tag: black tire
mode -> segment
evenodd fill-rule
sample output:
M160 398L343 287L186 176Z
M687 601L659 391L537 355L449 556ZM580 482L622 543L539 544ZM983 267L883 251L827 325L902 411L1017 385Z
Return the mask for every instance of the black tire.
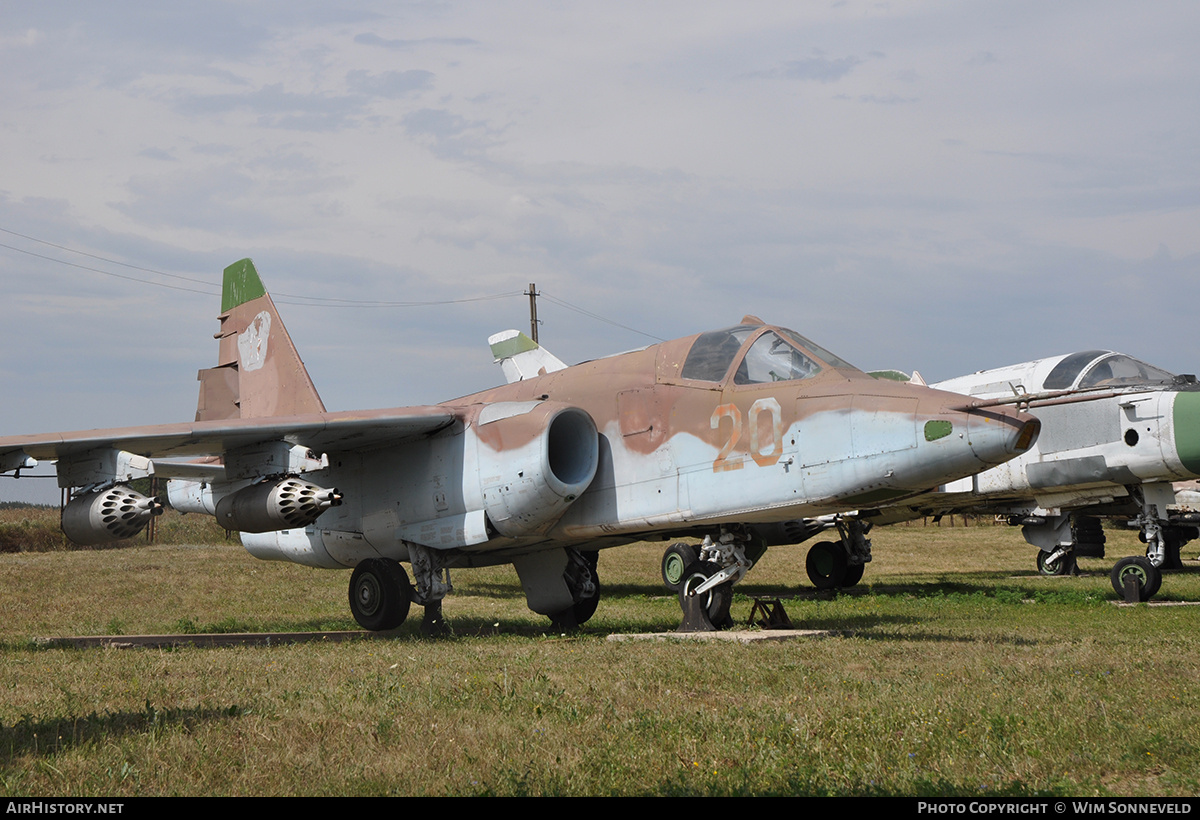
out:
M408 576L398 562L390 559L369 559L359 563L352 574L349 587L349 600L351 611L357 623L365 629L372 631L390 630L398 627L407 619L412 599L412 589Z
M594 594L577 602L572 607L576 625L581 626L593 617L597 609L601 594L599 577L593 562L591 567L592 579L595 589Z
M855 565L848 565L845 572L840 585L841 588L850 588L858 584L862 579L865 569L865 564L859 564Z
M707 591L704 603L709 621L719 629L727 628L731 623L729 614L732 601L732 582L726 582ZM678 592L681 608L685 608L689 592L720 571L720 567L713 562L697 562L691 564L684 573Z
M844 550L839 543L826 541L814 544L807 553L806 570L810 580L817 589L828 590L842 586L847 570L847 558Z
M1039 574L1046 576L1060 576L1067 575L1070 568L1071 558L1070 554L1063 554L1058 559L1053 561L1049 560L1051 553L1044 550L1039 549L1036 561Z
M686 570L699 559L699 548L691 544L681 542L670 545L664 553L661 566L661 575L665 586L673 592L678 592L679 586Z
M1124 597L1124 582L1127 577L1132 576L1137 578L1140 589L1140 599L1146 601L1153 597L1159 590L1161 586L1161 573L1145 556L1129 556L1118 561L1111 572L1110 577L1114 590L1119 596Z

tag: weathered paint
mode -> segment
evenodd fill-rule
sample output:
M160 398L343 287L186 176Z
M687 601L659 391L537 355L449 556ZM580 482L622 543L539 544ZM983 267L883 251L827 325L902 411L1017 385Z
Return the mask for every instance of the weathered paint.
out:
M247 258L234 263L225 269L223 275L222 313L227 313L238 306L266 295L266 291L252 261Z
M521 353L532 351L539 347L531 338L520 333L502 338L490 345L494 358L500 360L513 357Z

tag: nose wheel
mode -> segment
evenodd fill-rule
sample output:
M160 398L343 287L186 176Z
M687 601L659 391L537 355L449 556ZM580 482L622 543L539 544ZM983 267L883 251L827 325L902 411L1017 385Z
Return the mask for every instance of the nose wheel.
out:
M847 571L847 560L845 552L839 544L829 541L815 543L809 550L806 559L806 571L810 580L816 588L824 590L834 589L843 586Z
M732 600L732 582L727 581L702 591L696 591L721 570L715 562L696 562L690 565L681 578L678 594L684 617L679 632L713 631L731 626L730 611Z
M1118 596L1125 597L1125 584L1127 580L1134 579L1137 583L1139 591L1139 600L1144 601L1154 596L1160 589L1162 578L1160 570L1151 563L1149 559L1141 556L1129 556L1118 561L1111 573L1111 583Z

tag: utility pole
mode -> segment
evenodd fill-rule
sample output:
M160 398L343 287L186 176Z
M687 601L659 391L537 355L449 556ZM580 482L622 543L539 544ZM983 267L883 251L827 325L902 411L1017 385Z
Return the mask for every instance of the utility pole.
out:
M529 283L529 290L524 294L529 296L530 300L530 309L531 337L534 342L538 343L538 324L536 298L538 294L535 283Z

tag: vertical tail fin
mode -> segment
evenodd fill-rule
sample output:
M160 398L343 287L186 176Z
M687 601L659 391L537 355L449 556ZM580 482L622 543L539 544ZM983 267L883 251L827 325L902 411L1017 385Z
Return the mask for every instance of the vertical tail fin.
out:
M325 408L284 325L251 260L244 259L224 269L221 326L216 336L219 341L218 366L199 371L200 389L196 421L295 415L324 412Z

